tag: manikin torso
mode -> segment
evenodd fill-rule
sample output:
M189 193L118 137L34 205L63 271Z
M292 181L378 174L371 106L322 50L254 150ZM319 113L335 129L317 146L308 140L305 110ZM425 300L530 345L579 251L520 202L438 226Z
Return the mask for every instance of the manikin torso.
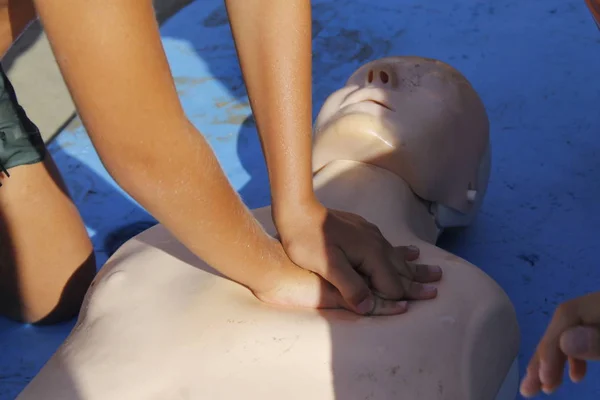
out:
M370 153L371 163L351 153L317 164L350 139L330 140L335 124L317 131L314 186L318 196L327 207L357 213L378 226L392 245L417 245L421 251L420 262L442 266L444 274L435 300L412 303L407 314L388 317L360 317L344 310L315 310L278 308L261 303L247 289L224 278L194 256L159 225L133 238L118 250L100 272L89 291L76 327L62 346L18 398L63 400L128 399L276 400L433 399L494 400L518 353L518 328L513 307L502 289L478 268L434 245L440 230L430 203L439 199L422 200L405 179L373 158L378 152ZM268 207L253 212L269 234L275 233ZM360 131L377 130L370 117L357 124L351 137L360 138ZM387 162L402 154L388 147ZM376 67L387 59L371 64Z

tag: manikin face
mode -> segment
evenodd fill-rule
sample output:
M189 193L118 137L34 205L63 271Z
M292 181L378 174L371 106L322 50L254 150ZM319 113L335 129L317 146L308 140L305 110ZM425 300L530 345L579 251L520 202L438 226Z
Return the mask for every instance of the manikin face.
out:
M366 64L354 73L343 88L333 93L325 102L315 124L313 167L315 172L333 160L348 159L374 164L400 175L420 198L465 213L470 212L477 192L483 193L487 184L487 175L482 180L480 172L489 144L489 124L483 104L469 82L456 70L442 62L416 57L389 57Z

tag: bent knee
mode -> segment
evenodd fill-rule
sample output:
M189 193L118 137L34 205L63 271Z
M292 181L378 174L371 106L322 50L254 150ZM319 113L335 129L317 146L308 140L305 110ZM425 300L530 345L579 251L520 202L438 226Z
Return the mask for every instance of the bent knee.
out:
M76 265L64 264L53 268L49 266L42 266L38 267L40 274L33 274L28 277L13 273L6 273L10 269L5 268L0 278L3 283L0 287L0 314L19 322L34 324L50 324L68 320L76 316L79 311L87 290L95 276L96 266L94 254L92 252L85 261Z

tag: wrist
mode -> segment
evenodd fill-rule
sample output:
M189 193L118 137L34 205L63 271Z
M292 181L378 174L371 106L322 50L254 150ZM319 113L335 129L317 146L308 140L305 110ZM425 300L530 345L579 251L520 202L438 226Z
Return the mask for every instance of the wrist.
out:
M310 204L317 202L316 196L314 192L312 178L307 182L299 176L296 176L291 184L287 178L288 183L278 183L278 179L271 179L271 206L274 214L286 213L286 210L293 209L303 208Z
M318 202L313 187L312 172L309 166L301 165L282 165L281 162L269 165L269 177L271 188L271 199L272 215L276 224L288 215L294 214L296 210L302 210L312 206Z
M324 222L327 210L314 195L302 199L283 203L278 207L272 207L272 215L275 227L282 239L294 230L309 223L312 224L318 224Z

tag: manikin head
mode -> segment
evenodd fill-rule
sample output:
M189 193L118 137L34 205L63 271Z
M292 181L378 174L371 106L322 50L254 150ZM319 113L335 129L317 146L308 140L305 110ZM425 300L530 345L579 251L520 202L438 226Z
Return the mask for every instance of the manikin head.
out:
M453 68L439 61L417 57L388 57L371 62L361 67L350 77L345 86L331 95L324 104L316 120L313 159L313 171L317 171L332 161L346 159L368 163L384 168L400 176L418 197L431 204L431 209L440 228L468 225L478 210L487 188L489 173L489 123L485 109L477 93L463 75Z

